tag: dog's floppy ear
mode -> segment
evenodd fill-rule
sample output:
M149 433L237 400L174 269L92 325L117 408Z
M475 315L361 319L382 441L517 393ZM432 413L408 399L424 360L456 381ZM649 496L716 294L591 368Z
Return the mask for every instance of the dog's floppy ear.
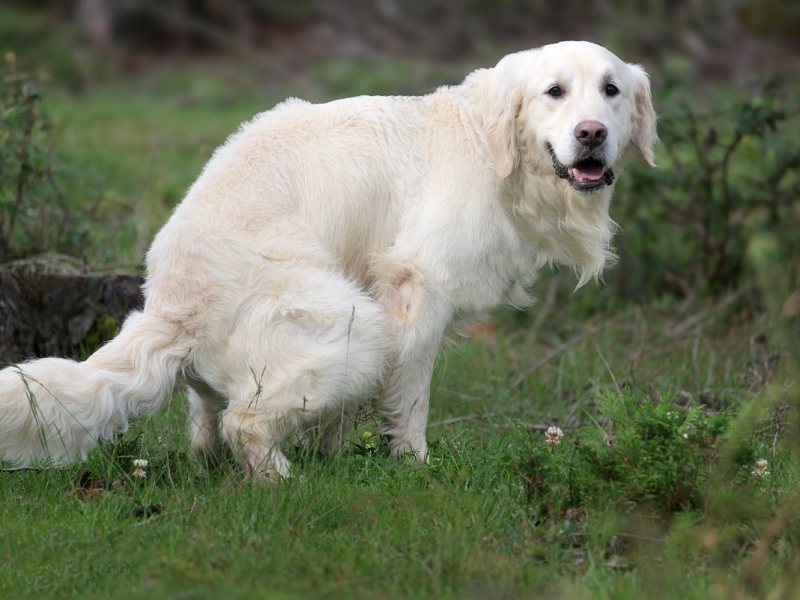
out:
M486 140L490 156L494 166L495 172L499 178L504 179L510 175L519 163L519 148L516 131L517 127L516 121L521 108L523 95L519 80L513 77L511 72L496 67L490 92L488 116L485 123Z
M658 140L656 125L657 117L652 102L650 80L648 75L642 67L631 64L629 66L633 72L635 85L635 97L632 141L640 153L645 162L650 166L655 166L653 147Z

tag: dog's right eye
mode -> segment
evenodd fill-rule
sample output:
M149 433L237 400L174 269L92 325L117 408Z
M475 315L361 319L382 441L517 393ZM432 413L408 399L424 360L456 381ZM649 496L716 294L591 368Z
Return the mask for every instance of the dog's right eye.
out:
M560 98L564 93L563 89L557 85L553 85L547 89L546 94L554 98Z

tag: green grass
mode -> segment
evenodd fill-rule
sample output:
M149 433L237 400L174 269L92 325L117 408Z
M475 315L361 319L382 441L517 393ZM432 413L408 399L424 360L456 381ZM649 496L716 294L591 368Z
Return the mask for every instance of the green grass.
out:
M245 120L270 106L266 99L262 104L252 97L218 104L212 96L203 102L192 102L190 93L164 91L160 100L155 102L147 90L130 89L124 85L108 85L88 95L55 94L47 99L47 106L55 122L57 134L55 142L76 175L65 193L85 195L87 202L98 204L98 215L91 246L86 252L89 262L95 264L127 264L140 262L151 239L183 196L215 149Z
M777 389L791 380L765 371L764 357L784 353L777 338L753 345L750 339L763 331L760 323L735 318L742 303L723 308L707 306L709 317L675 337L675 329L698 313L656 307L582 321L561 319L555 308L569 302L558 290L546 323L532 327L536 315L500 314L495 332L450 349L440 359L433 385L430 464L389 460L382 444L367 443L360 432L376 428L369 419L348 436L343 453L325 457L288 444L294 475L271 490L251 484L232 460L203 475L187 448L184 399L178 394L165 412L140 422L115 445L95 450L86 464L61 471L0 473L0 520L3 530L0 576L4 597L299 597L539 597L621 598L656 592L658 597L720 598L741 584L754 545L800 481L800 473L783 437L774 438L776 419L765 378L773 377ZM750 589L768 590L785 581L800 532L796 517L780 532L767 567ZM697 499L665 507L673 465L682 482L697 487ZM754 407L743 438L730 442L731 421L743 406ZM556 423L566 431L560 446L549 447L539 426ZM772 474L760 481L749 475L756 459L768 458ZM133 457L150 460L144 481L131 477ZM552 357L515 389L517 376L549 353ZM623 474L603 477L583 455ZM153 504L161 513L146 518L135 513ZM614 432L617 445L606 447L600 434ZM735 448L733 461L722 460L729 448ZM657 426L661 438L646 437Z

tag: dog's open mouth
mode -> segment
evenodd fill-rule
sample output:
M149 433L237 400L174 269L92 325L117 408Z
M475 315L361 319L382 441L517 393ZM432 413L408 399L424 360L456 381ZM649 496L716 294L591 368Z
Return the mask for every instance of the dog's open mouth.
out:
M584 192L591 192L598 191L604 187L613 183L615 176L611 168L607 168L604 162L597 156L588 155L579 157L572 166L566 166L558 160L552 148L548 143L547 147L557 176L567 181L574 189Z

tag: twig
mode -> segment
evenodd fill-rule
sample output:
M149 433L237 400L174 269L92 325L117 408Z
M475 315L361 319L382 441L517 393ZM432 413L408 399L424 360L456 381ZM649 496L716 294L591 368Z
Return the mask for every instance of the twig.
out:
M36 467L9 467L7 468L0 468L0 472L22 472L26 471L41 472L47 469Z
M665 332L668 337L678 337L694 327L717 316L722 313L732 304L746 292L750 290L748 286L744 286L739 289L723 297L722 300L712 307L702 311L675 325L667 328Z
M641 535L622 532L619 532L615 534L617 537L621 537L638 540L645 541L662 543L666 543L666 537L657 537Z
M532 373L584 340L588 336L592 335L607 325L616 318L610 320L601 322L594 325L588 329L570 338L558 346L554 348L544 356L526 369L521 373L511 382L510 387L514 389L520 386Z
M496 416L500 416L504 413L473 413L471 414L458 416L449 418L444 420L429 424L429 428L436 427L445 426L468 421ZM537 423L512 423L502 424L496 423L491 426L498 429L518 426L530 430L538 430L545 431L552 425Z
M622 390L614 374L614 373L604 355L600 349L599 345L596 342L594 345L597 353L601 359L606 369L610 375L615 387L616 387L618 392L621 394Z
M536 313L536 316L528 334L529 340L534 340L538 337L539 331L552 310L555 303L556 293L558 286L558 279L552 278L547 288L544 302L541 307Z
M534 423L510 423L506 424L493 424L494 429L503 429L511 427L520 427L524 429L538 431L547 431L548 428L552 426L548 424Z
M441 421L436 422L428 424L428 428L445 426L467 421L475 420L476 419L487 416L491 416L484 413L475 413L471 414L453 417L445 419Z

